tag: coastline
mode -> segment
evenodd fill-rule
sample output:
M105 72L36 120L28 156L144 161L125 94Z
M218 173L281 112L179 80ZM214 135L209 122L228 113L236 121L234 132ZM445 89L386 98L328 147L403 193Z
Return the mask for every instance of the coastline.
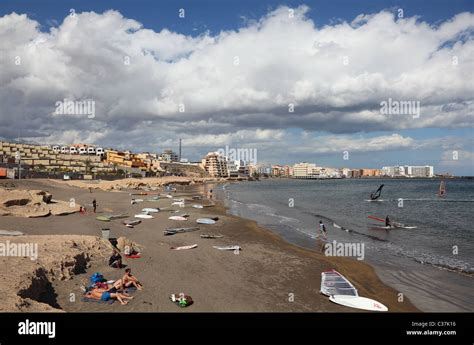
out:
M276 183L265 183L265 188L252 187L252 184L232 187L224 187L220 195L222 199L229 208L231 214L254 220L261 226L278 235L286 241L310 250L314 249L315 236L314 221L310 218L316 215L328 225L329 239L341 242L357 243L369 239L369 243L366 247L364 262L372 266L382 282L403 294L403 298L409 298L420 311L429 312L470 312L472 308L471 289L472 275L456 270L449 270L426 261L415 260L412 256L397 255L387 250L392 248L391 242L400 239L399 235L408 235L413 233L409 231L401 233L392 233L393 238L388 234L380 234L373 230L366 235L360 228L353 229L350 217L341 208L342 214L334 213L334 198L325 205L319 204L317 211L310 210L306 207L301 208L302 203L308 206L308 198L304 196L297 199L298 209L294 212L289 212L286 204L280 200L293 196L287 191L302 190L293 184L278 190ZM424 224L415 224L421 225L421 229L426 231L420 235L431 235ZM333 186L333 183L321 185L317 192L327 190L324 186ZM381 241L374 243L370 235L381 235L375 239ZM351 228L348 232L342 230L338 224ZM375 245L380 243L385 250L376 249ZM448 289L453 292L449 295L445 293ZM347 213L353 216L355 212L351 209L352 213ZM355 198L351 195L351 201ZM350 203L346 201L345 206Z
M349 258L327 257L320 253L293 245L253 221L227 214L227 209L218 203L214 206L202 209L186 208L181 210L190 214L190 221L179 223L168 220L169 212L159 212L154 219L144 221L133 229L129 229L120 224L120 219L103 224L95 219L95 215L73 215L32 219L24 218L1 217L2 227L14 230L22 230L28 235L57 235L72 234L76 236L99 235L101 226L111 228L112 237L124 236L143 246L142 259L125 260L136 276L144 283L145 289L136 293L135 298L128 306L122 306L117 303L110 305L69 301L69 294L80 294L80 287L93 272L102 272L107 279L119 279L124 271L108 267L103 259L93 260L85 273L75 274L65 279L51 282L57 305L66 312L97 312L118 311L122 312L161 311L238 312L253 311L276 312L353 312L357 310L336 305L319 293L321 272L328 269L336 269L348 278L357 288L361 296L375 299L386 305L391 312L414 312L419 310L409 301L397 302L397 291L382 282L372 266ZM90 194L87 190L61 183L50 183L46 180L29 180L20 184L22 188L42 187L61 199L75 197L78 202L87 204L92 197L97 198L100 212L127 213L132 216L143 207L168 207L170 199L130 206L130 195L125 191L112 192L97 190ZM196 218L208 215L217 216L220 220L214 225L203 225L198 232L164 236L161 231L168 227L191 226ZM186 309L178 308L168 300L170 294L182 292L193 296L194 305ZM180 186L176 196L186 196L201 193L205 185ZM229 252L215 250L212 245L238 244L243 248L239 255ZM224 234L224 239L209 240L200 238L199 234L208 232ZM171 251L170 246L193 244L199 244L195 250Z

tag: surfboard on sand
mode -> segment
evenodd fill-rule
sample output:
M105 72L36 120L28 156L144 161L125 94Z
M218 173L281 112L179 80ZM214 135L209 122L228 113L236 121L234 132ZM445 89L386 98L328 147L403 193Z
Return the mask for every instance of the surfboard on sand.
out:
M96 219L97 220L101 221L110 222L111 219L109 217L105 216L97 216Z
M193 245L182 246L178 247L170 247L170 249L175 250L183 250L196 248L198 246L197 244L193 244Z
M178 216L170 216L172 217L167 218L171 220L182 221L186 221L187 219L186 217Z
M215 224L216 222L215 220L208 218L200 218L195 221L199 224Z
M222 238L225 236L218 234L217 235L211 234L201 234L200 237L202 238L209 239L213 239Z
M173 235L179 233L191 232L194 231L199 230L199 227L189 227L187 228L171 228L163 231L164 235L166 236Z
M159 209L157 208L144 208L143 207L142 212L147 213L158 213L159 211Z
M241 250L241 247L237 245L230 245L228 246L213 246L213 248L220 250L227 250L236 251Z
M121 223L127 226L128 227L132 227L141 223L141 220L125 220Z
M24 233L19 231L0 230L0 236L19 236L24 235Z
M352 308L373 311L379 311L381 312L388 311L387 307L381 303L372 299L367 298L359 296L337 295L329 296L329 300L337 304Z
M137 218L146 219L152 219L153 217L153 216L146 214L137 214L133 217Z
M191 206L194 208L201 209L203 208L203 205L202 205L195 204Z

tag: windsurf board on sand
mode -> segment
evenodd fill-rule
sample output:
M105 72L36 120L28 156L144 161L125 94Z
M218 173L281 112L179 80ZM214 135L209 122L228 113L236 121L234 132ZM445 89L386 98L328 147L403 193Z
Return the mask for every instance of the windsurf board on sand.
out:
M96 220L110 222L111 219L109 217L105 216L98 216L97 215Z
M147 213L158 213L159 211L159 209L157 208L144 208L143 207L142 212Z
M199 227L189 227L187 228L170 228L166 230L163 231L163 232L165 236L169 235L173 235L179 233L191 232L194 231L199 230Z
M209 239L213 239L222 238L225 236L218 234L219 235L207 234L201 234L200 237L202 238Z
M136 225L140 224L141 222L141 220L126 220L121 223L130 228L132 228Z
M216 222L215 220L208 218L200 218L195 221L199 224L215 224Z
M108 215L104 215L104 217L106 217L111 220L123 218L125 218L129 216L125 214L110 214Z
M170 247L170 249L175 250L183 250L196 248L198 246L197 244L193 244L193 245L182 246L178 247Z
M167 219L181 221L186 221L187 219L186 217L178 216L172 216Z
M230 245L228 246L213 246L213 248L220 250L226 250L237 251L241 250L241 247L237 245Z
M201 209L204 207L201 205L195 204L191 206L194 208Z
M337 295L329 296L329 300L337 304L342 305L348 307L359 309L373 311L382 311L380 312L388 311L388 308L380 302L367 298L359 296Z
M19 236L24 235L24 233L19 231L0 230L0 236Z
M153 216L146 214L137 214L133 217L137 218L146 219L152 219L153 217Z

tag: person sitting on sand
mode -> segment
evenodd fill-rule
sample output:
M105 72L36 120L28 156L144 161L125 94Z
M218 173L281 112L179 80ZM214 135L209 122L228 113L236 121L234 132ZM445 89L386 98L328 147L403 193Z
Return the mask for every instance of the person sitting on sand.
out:
M103 288L97 288L87 292L85 295L86 298L90 298L98 300L107 301L111 299L117 299L122 305L126 305L128 303L127 299L133 299L133 297L118 292L116 291L118 290L113 288L108 290Z
M131 270L132 269L128 268L125 270L125 274L122 279L122 287L128 288L126 287L134 286L139 290L143 289L143 285L139 282L137 278L131 274Z
M111 267L118 268L122 268L122 258L119 252L115 249L114 248L112 255L109 259L109 266Z

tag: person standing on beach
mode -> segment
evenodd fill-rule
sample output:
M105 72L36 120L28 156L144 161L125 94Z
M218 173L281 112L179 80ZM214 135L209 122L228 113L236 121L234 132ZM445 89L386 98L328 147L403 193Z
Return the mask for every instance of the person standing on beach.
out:
M391 221L388 215L387 214L385 221L385 226L391 228L392 226Z
M323 235L324 239L328 238L327 237L327 233L326 228L323 222L322 221L321 219L319 222L319 229L321 234Z
M97 204L96 199L93 199L92 205L93 207L93 212L96 213Z

